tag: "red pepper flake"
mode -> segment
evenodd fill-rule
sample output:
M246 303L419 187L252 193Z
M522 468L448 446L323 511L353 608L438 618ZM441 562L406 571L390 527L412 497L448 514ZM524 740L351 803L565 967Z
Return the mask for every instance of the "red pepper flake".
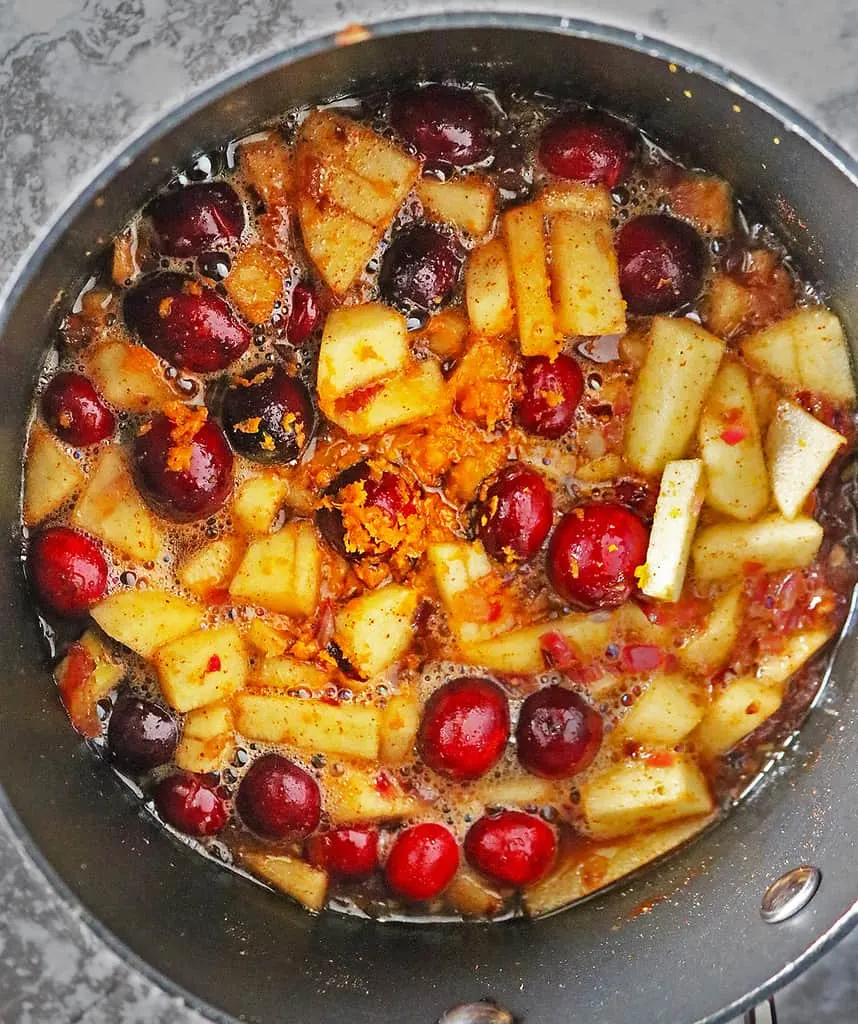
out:
M676 754L670 751L657 751L645 754L641 757L649 766L659 768L667 768L673 766L676 761Z
M735 446L747 438L749 433L747 429L742 427L731 427L726 429L721 433L720 438L727 444L731 446Z
M206 672L216 672L221 670L222 665L220 657L216 654L213 654L210 658L207 664Z
M664 660L663 652L657 646L644 644L627 645L622 648L620 660L622 669L627 672L644 672L653 671L661 666Z
M386 796L393 794L396 788L395 784L389 773L382 771L376 775L375 782L376 788L379 793Z

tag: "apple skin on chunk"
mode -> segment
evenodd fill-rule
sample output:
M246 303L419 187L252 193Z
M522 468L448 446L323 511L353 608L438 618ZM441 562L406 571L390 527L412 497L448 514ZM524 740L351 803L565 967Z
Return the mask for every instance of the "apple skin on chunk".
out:
M793 402L781 399L767 433L766 452L773 495L780 510L788 519L794 519L841 447L847 443L846 438L824 424Z

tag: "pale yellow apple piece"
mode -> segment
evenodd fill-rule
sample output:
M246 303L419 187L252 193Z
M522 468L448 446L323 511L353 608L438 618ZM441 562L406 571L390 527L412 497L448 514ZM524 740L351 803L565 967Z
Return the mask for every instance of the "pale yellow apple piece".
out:
M425 177L417 181L416 194L429 218L449 223L474 236L484 235L491 227L495 216L497 201L497 190L492 182L480 175L470 175L465 178L458 178L443 182L435 178Z
M405 793L392 774L372 769L364 770L349 765L341 774L329 774L325 781L325 809L332 823L337 824L395 820L412 816L420 810L420 803L414 796Z
M432 570L436 586L443 602L448 611L454 611L458 597L480 579L489 575L492 571L492 565L481 543L453 541L428 545L427 558Z
M335 400L376 381L390 378L405 368L409 359L406 319L400 313L380 303L374 302L332 310L326 318L319 356L317 383L321 406L327 410Z
M418 599L417 590L397 584L389 584L378 589L366 592L348 602L336 615L335 636L344 654L356 670L365 678L373 677L392 664L408 650L413 638L412 620Z
M49 431L40 424L35 423L30 433L25 461L23 505L23 517L26 525L33 526L59 509L81 486L84 480L84 473L75 458L60 445Z
M545 214L549 216L565 213L607 221L613 215L613 203L607 187L574 181L563 181L549 184L539 193L537 200Z
M726 687L714 696L701 723L689 739L695 750L705 757L715 757L725 753L777 711L783 699L778 689L752 677L739 677L730 682Z
M289 482L275 471L269 471L246 479L236 487L232 504L232 521L236 528L247 534L268 534L276 517L285 503L289 492Z
M498 337L511 331L515 318L508 261L505 247L501 239L493 239L472 252L468 258L465 271L465 295L468 314L473 332L482 337Z
M560 350L562 342L556 329L554 313L551 303L548 270L548 258L541 207L536 203L507 210L502 216L503 228L517 319L519 342L524 356L544 355L553 358Z
M136 414L141 414L159 410L169 403L180 399L178 392L171 386L165 375L165 365L148 349L142 346L130 344L123 340L108 339L85 350L85 360L89 374L106 400L118 409Z
M232 758L235 748L233 714L227 703L215 703L189 711L184 720L181 738L175 754L176 765L180 768L197 773L207 773L221 770Z
M319 208L310 198L302 196L297 201L298 216L305 248L314 266L333 293L341 298L365 269L373 255L384 232L384 227L367 224L350 213L331 204Z
M178 711L187 711L223 700L242 688L247 680L249 669L248 655L241 635L236 626L231 625L199 630L166 643L155 651L153 659L161 688L168 703Z
M809 496L841 447L847 443L846 438L818 420L795 403L784 399L780 401L766 437L766 453L773 495L780 510L789 519L795 518L800 512Z
M200 627L204 610L198 605L165 590L119 590L90 609L91 616L107 635L145 658L150 658L157 648Z
M382 384L357 408L335 402L333 408L322 405L323 412L349 434L360 437L370 436L401 425L446 412L452 404L452 395L446 384L438 363L433 359L412 362L404 372Z
M328 877L327 873L298 858L282 854L273 854L250 851L243 851L240 856L240 861L243 866L281 892L293 898L311 911L321 911L327 900Z
M445 898L457 912L467 917L487 918L496 914L504 907L504 901L500 894L481 877L467 867L460 867L444 894Z
M283 296L284 276L289 269L280 255L267 245L255 243L242 247L232 259L231 266L223 285L232 303L243 317L253 324L260 325L270 320L277 303Z
M692 681L679 673L658 673L653 676L611 735L615 741L631 740L652 748L673 747L691 733L704 716L706 705L705 693Z
M234 535L225 534L209 542L186 559L179 568L177 574L180 583L202 600L208 599L214 592L227 590L242 557L244 549L243 541Z
M266 657L254 676L254 684L262 687L286 690L308 689L312 691L322 689L327 685L330 679L330 673L315 665L286 655Z
M602 335L623 333L626 329L625 302L620 291L617 260L610 225L604 221L570 213L561 213L553 218L551 228L551 279L557 329L562 335Z
M321 581L321 549L313 526L308 521L298 520L289 523L274 534L252 540L230 585L229 592L234 599L288 615L303 617L313 614L318 604Z
M646 562L640 574L640 588L647 596L671 602L679 601L684 583L693 540L705 490L705 483L701 461L696 459L669 462L663 472L647 551Z
M685 644L676 651L677 656L685 668L694 673L705 676L710 676L727 663L738 636L742 621L742 606L743 584L738 582L719 596L701 628L690 636Z
M416 738L421 716L421 706L416 694L411 690L395 693L388 700L382 712L380 747L380 760L387 765L398 765L414 756Z
M763 655L758 662L755 678L769 686L778 687L787 682L791 676L801 668L833 635L833 629L824 627L800 631L788 637L779 652Z
M254 650L264 656L276 658L284 654L293 642L291 638L259 617L255 617L251 622L246 633L246 639Z
M813 561L819 549L823 535L823 529L815 520L802 516L789 520L777 514L771 514L754 523L723 523L707 527L699 531L692 548L693 574L700 580L724 579L746 575L750 571L774 572L805 567Z

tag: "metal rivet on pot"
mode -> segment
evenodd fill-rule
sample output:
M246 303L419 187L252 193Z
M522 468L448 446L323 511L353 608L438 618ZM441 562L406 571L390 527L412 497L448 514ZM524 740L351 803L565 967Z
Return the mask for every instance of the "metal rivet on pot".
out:
M515 1024L512 1014L490 1001L482 1001L474 1003L460 1004L450 1009L438 1020L437 1024Z
M762 899L760 912L764 922L772 924L782 922L792 917L807 905L818 889L821 879L821 873L818 868L806 864L787 872L768 887Z

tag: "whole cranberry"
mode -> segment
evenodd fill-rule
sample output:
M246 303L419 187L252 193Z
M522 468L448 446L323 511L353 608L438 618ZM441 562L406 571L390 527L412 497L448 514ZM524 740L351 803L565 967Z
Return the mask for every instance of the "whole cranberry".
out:
M138 485L150 504L162 515L177 522L185 522L207 517L218 510L230 494L232 487L233 455L223 431L217 423L207 418L193 419L193 410L178 405L170 410L171 414L159 413L144 426L134 439L133 456Z
M552 496L541 473L520 463L514 463L500 471L485 491L477 508L477 534L489 555L498 560L508 562L529 560L537 553L551 529L553 510Z
M429 161L447 163L460 167L478 163L490 154L491 115L486 105L471 92L442 85L434 84L399 94L393 98L390 110L390 121L399 136Z
M435 226L419 224L402 231L395 238L383 257L379 279L379 286L383 299L405 310L433 310L439 307L456 288L464 254L453 236Z
M318 783L308 772L282 755L272 753L260 757L251 767L240 783L235 805L245 825L260 835L271 838L302 838L312 833L319 823L321 811L321 797Z
M531 773L548 778L562 778L571 776L585 769L593 761L601 745L603 726L601 715L575 692L558 685L551 685L533 693L526 698L521 708L516 732L517 752L520 763Z
M593 112L571 112L557 118L544 129L540 142L539 160L550 173L560 177L613 188L625 177L631 164L635 149L635 138L631 131L619 121Z
M603 503L578 507L563 517L557 525L548 546L547 571L552 586L563 599L582 608L605 608L618 606L629 598L637 586L635 570L645 562L648 544L648 530L639 517L621 504Z
M434 770L456 779L472 779L481 776L496 764L504 752L510 733L509 707L506 696L497 684L485 678L461 677L447 682L432 694L425 707L419 733L418 748L424 763Z
M178 368L203 373L223 370L246 351L252 339L251 331L238 319L227 302L215 290L179 273L165 272L146 277L126 295L123 308L126 323L151 350Z
M370 875L379 866L378 843L378 830L372 826L344 826L311 836L306 845L307 854L310 863L340 877L356 878Z
M455 838L447 828L437 823L421 823L406 829L399 834L390 852L385 869L386 882L394 893L408 900L419 901L431 899L441 894L451 882L459 866L459 849Z
M157 240L158 251L168 256L183 257L197 256L206 251L230 245L238 241L245 227L245 212L242 202L233 188L224 182L206 182L190 184L162 194L149 203L144 212L150 218Z
M298 345L304 342L313 332L321 320L321 310L315 291L309 286L305 284L298 284L293 288L291 296L291 307L287 327L287 338L293 345Z
M80 447L96 444L113 434L116 424L114 415L107 407L89 379L75 372L60 372L50 381L42 397L42 412L46 421L56 435L69 444Z
M155 787L154 800L157 811L166 822L185 834L200 837L214 835L223 829L229 817L226 800L216 784L203 777L187 771L180 771L165 778Z
M30 547L27 564L30 577L39 600L62 617L81 617L96 603L104 597L107 588L108 568L106 560L100 548L90 536L70 528L58 526L47 529L35 537Z
M172 760L178 743L178 727L174 718L164 708L150 700L124 695L115 702L107 729L107 743L112 760L122 768L134 773L145 773Z
M557 841L554 829L539 817L516 810L506 810L496 815L484 816L471 826L464 840L465 855L471 866L504 885L523 886L536 882L550 870L556 856Z
M418 494L414 485L400 472L393 467L384 468L384 464L362 461L342 471L324 491L325 502L316 510L315 521L322 535L335 550L349 560L355 561L368 555L382 556L391 552L396 545L397 535L390 531L407 518L418 515ZM383 529L374 526L372 517L360 517L355 531L348 525L342 509L346 507L379 510L384 514ZM354 489L353 484L362 484L361 489Z
M233 379L224 396L222 411L223 424L233 448L247 457L260 462L295 462L311 440L316 426L316 417L310 393L301 381L289 375L284 366L277 364L261 364Z
M645 315L669 312L695 299L701 288L706 265L705 247L698 233L687 223L664 214L648 214L628 221L618 232L615 243L619 269L620 287L630 313Z
M527 433L556 440L569 430L574 420L575 412L582 395L584 386L583 375L578 363L571 357L561 354L552 361L543 355L524 359L522 372L523 394L517 409L518 422Z

